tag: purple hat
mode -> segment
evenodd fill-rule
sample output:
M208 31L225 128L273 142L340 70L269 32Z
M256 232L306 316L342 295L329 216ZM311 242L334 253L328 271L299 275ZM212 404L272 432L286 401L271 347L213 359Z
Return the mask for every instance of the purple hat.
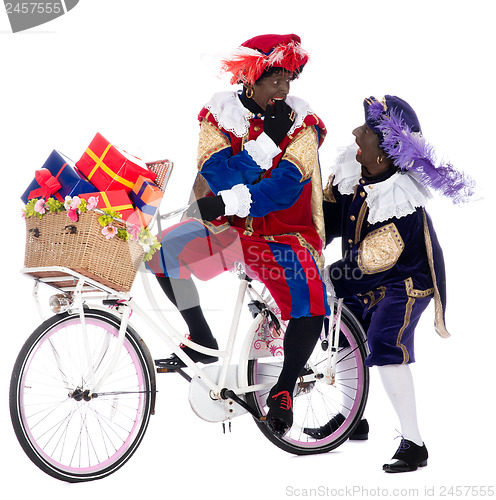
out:
M457 170L448 162L436 165L436 159L433 147L426 142L423 136L418 118L412 107L405 101L395 96L386 95L379 101L374 96L364 100L365 117L366 123L379 137L381 148L400 170L414 172L422 184L437 190L446 196L450 197L454 203L465 201L473 194L475 182L464 173Z

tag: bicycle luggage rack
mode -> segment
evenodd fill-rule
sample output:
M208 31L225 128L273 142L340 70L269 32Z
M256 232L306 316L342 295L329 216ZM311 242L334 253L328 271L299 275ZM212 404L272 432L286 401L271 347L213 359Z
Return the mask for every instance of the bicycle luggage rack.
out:
M39 314L42 319L46 319L44 312L39 301L38 290L40 283L52 288L59 293L70 295L84 293L85 297L96 295L108 299L121 299L126 298L130 295L115 290L110 287L69 268L60 266L51 266L53 267L23 268L20 272L34 280L33 290L32 294Z
M116 290L69 268L58 266L52 266L54 267L22 268L21 273L32 277L37 282L45 284L54 288L62 292L70 293L76 291L78 284L82 279L84 283L81 289L82 292L102 292L109 295L114 295L122 297L123 293Z

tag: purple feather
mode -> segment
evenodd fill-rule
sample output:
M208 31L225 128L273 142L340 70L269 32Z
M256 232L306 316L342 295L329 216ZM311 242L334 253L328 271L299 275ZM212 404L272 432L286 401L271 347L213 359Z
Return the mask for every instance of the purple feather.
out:
M374 100L369 106L367 110L368 115L371 121L376 122L380 120L385 112L385 110L383 104L376 100Z
M407 170L418 174L422 183L427 186L439 191L444 195L450 197L454 203L466 201L473 193L475 182L465 174L456 170L449 161L436 166L436 159L433 147L427 143L420 133L412 133L402 118L401 113L397 114L394 110L390 110L389 115L384 114L384 108L378 103L383 111L376 128L381 131L384 138L381 147L401 170ZM368 114L373 120L379 108L373 104L369 108L369 112L374 105L374 115Z

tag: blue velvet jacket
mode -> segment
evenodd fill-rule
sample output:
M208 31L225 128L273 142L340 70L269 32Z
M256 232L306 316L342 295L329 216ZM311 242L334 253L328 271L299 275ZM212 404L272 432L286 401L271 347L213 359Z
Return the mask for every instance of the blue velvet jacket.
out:
M423 197L422 191L415 192L417 185L410 179L403 179L403 175L393 171L382 178L371 182L357 176L355 185L348 183L347 189L340 189L339 183L334 186L332 176L324 192L323 210L327 245L336 237L342 237L342 259L330 265L329 274L337 296L345 298L358 295L368 296L374 301L391 284L404 282L406 293L414 297L434 296L436 307L436 330L442 336L448 336L444 323L444 312L446 301L445 271L443 254L430 218L420 201ZM403 209L393 205L399 199L405 202ZM411 201L415 199L419 201L417 207ZM387 213L396 214L388 218Z

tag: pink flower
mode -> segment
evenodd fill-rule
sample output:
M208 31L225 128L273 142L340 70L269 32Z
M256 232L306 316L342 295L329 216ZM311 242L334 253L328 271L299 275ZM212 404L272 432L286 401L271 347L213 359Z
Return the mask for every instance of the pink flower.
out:
M70 208L73 209L78 209L81 203L81 199L77 196L74 196L70 204Z
M107 238L105 239L110 239L114 237L117 233L117 228L111 225L108 225L102 229L102 234Z
M87 204L87 208L88 210L92 210L98 206L99 198L99 197L92 196L88 199Z
M45 214L46 212L46 205L45 200L41 198L36 203L34 209L37 212L41 214Z
M78 209L81 203L81 199L77 196L71 197L66 195L64 203L64 208L65 206L66 210L74 209L74 210Z
M137 240L139 235L140 229L139 227L133 224L128 223L126 228L131 237L131 239L136 240Z
M78 210L73 209L69 209L68 212L68 217L74 222L78 221Z

